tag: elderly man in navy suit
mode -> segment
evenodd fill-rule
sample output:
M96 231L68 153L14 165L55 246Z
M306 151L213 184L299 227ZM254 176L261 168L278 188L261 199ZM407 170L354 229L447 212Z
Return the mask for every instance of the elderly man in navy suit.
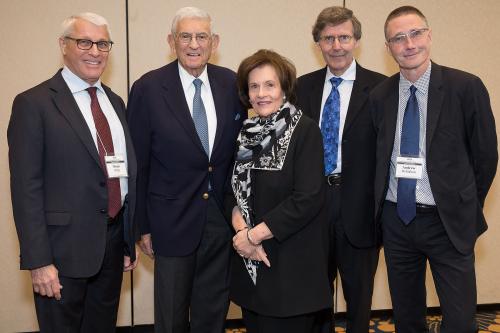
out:
M246 115L239 101L235 81L235 73L228 69L206 63L219 44L219 36L212 32L211 18L205 11L192 7L186 7L179 10L174 17L168 41L178 59L165 66L147 73L133 84L129 102L129 121L138 159L138 200L136 220L139 225L142 236L140 246L145 253L155 259L154 287L155 307L155 332L223 333L228 306L229 261L231 250L231 228L222 213L227 178L233 159L237 134Z
M431 61L432 32L424 15L416 7L404 6L391 11L385 22L386 45L401 70L375 88L370 95L377 136L375 191L376 217L381 226L396 328L397 332L410 333L427 332L425 272L428 260L432 272L443 316L441 333L467 333L478 332L475 319L476 292L474 247L477 237L487 229L482 208L496 171L498 158L496 130L487 90L481 80L472 74L439 65Z
M115 332L123 271L135 268L135 235L133 221L135 202L136 168L134 152L126 124L123 100L101 82L100 78L105 69L112 46L107 20L95 13L83 13L67 18L63 23L59 43L65 67L48 80L18 95L14 101L8 130L9 156L13 210L21 251L21 269L30 270L35 294L35 304L40 332Z

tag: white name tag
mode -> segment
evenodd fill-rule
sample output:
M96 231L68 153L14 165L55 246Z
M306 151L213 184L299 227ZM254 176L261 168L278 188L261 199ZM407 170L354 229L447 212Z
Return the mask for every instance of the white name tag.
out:
M401 157L397 157L396 166L396 178L420 179L422 178L423 170L423 166L424 160L423 158L409 157L403 157L399 156Z
M105 156L105 162L108 175L109 178L113 178L128 177L128 173L126 168L125 161L124 157L120 155L114 155L110 156Z

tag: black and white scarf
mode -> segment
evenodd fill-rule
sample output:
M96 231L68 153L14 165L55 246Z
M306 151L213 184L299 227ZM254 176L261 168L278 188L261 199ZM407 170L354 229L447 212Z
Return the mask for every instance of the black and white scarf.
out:
M272 171L281 170L284 163L293 132L303 113L288 102L282 105L278 111L267 117L254 117L246 120L244 123L237 140L238 150L231 180L238 207L242 214L248 227L251 228L257 223L253 219L251 193L251 169L267 170ZM257 272L259 262L247 258L243 258L244 263L249 274L254 284L256 284Z

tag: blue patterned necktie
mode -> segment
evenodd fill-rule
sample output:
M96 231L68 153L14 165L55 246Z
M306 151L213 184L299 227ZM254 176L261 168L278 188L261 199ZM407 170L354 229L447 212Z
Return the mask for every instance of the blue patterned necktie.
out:
M202 81L197 78L193 82L195 88L195 92L193 100L193 119L196 130L207 156L209 155L209 146L208 129L208 125L206 113L203 102L201 96L201 89Z
M405 110L401 132L400 155L402 156L419 157L419 144L420 124L418 103L415 95L416 89L413 85L410 88L410 96ZM400 178L398 179L397 196L397 212L402 221L407 225L416 217L416 179Z
M325 169L325 176L330 174L337 168L338 150L339 136L340 114L340 96L337 88L341 83L343 79L336 77L332 77L330 81L332 85L332 89L325 103L322 115L321 126L321 130L323 138Z

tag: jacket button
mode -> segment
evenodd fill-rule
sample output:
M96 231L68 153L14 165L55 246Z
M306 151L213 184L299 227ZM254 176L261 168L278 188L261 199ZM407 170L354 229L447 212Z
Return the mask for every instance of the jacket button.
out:
M204 193L202 196L203 199L207 200L209 198L209 194L208 193Z
M213 171L213 167L211 166L208 167L208 172L212 172Z
M101 208L100 213L105 214L107 213L107 210L106 209L102 209Z

